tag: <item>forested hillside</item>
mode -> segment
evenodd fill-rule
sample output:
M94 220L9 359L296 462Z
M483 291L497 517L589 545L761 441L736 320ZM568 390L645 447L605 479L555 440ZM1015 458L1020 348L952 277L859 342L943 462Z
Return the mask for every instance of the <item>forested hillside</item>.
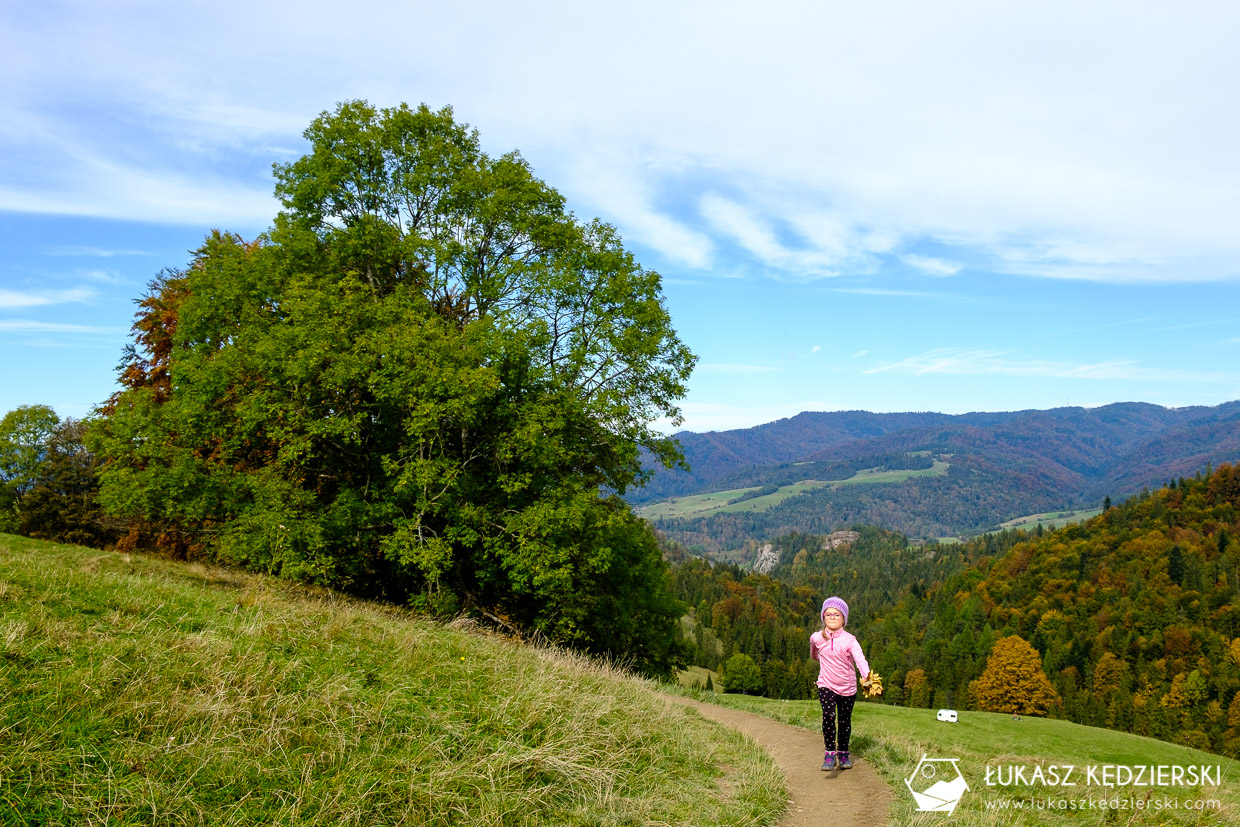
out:
M934 456L951 463L947 475L872 486L822 487L791 498L764 512L738 515L708 514L654 520L663 533L701 552L740 548L743 542L793 531L827 532L858 522L875 524L919 538L977 534L1023 513L1098 506L1107 496L1115 501L1210 465L1240 461L1240 401L1214 407L1172 409L1130 402L1093 409L1077 408L952 416L929 414L807 413L758 428L715 434L678 434L692 471L661 471L633 500L648 503L670 496L817 480L840 480L862 468L903 468L909 457Z
M1234 755L1240 754L1240 609L1240 468L1224 465L1208 475L1178 480L1163 489L1143 494L1085 523L1035 537L947 579L925 598L912 594L862 636L876 668L888 675L889 699L909 703L915 690L921 705L972 706L970 683L979 676L995 639L1017 634L1035 646L1063 704L1053 713L1077 722L1124 730Z
M751 662L760 674L760 682L733 688L778 698L810 698L817 667L808 657L808 637L819 626L818 613L823 599L830 594L845 595L850 605L850 627L865 629L878 613L888 610L907 594L924 595L931 587L965 568L974 557L1009 547L1025 535L1008 531L967 545L912 547L902 534L859 525L855 534L832 537L793 533L777 538L769 545L777 560L769 575L672 552L674 594L691 607L686 628L693 643L692 665L724 670L726 681L729 661Z
M1032 644L1057 697L1048 714L1081 723L1127 731L1239 757L1240 749L1240 467L1225 465L1210 473L1182 479L1114 506L1090 521L1051 532L1001 532L955 545L908 546L902 534L860 527L851 543L840 545L823 536L790 533L770 543L779 559L767 576L696 559L683 559L673 567L676 595L690 604L696 665L724 670L724 687L788 698L809 697L816 664L807 659L807 639L818 626L817 612L824 597L838 593L851 603L849 627L859 638L873 667L885 677L887 703L926 707L979 708L975 687L998 640L1016 635ZM758 668L761 683L736 685L728 668L742 675L746 657Z

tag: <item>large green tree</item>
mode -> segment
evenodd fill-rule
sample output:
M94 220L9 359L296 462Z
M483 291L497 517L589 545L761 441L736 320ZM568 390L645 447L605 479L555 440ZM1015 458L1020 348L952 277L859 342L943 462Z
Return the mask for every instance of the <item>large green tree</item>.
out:
M695 359L673 330L657 274L641 267L606 223L579 221L516 152L493 158L482 152L477 133L456 122L451 111L350 102L320 116L305 133L312 150L300 160L274 168L283 208L269 233L253 241L213 231L185 270L163 272L140 303L134 341L120 372L124 390L106 405L92 445L106 457L101 497L110 512L131 519L131 542L151 542L179 554L201 554L445 612L467 610L597 652L610 652L652 671L664 670L676 655L675 609L657 544L617 495L643 480L639 454L644 447L666 465L679 461L676 446L652 427L660 418L679 423L678 400Z
M98 502L98 458L84 445L88 424L81 420L66 418L57 424L47 439L45 456L32 485L23 498L18 515L18 532L27 536L61 542L103 548L116 540L115 528L101 511Z
M36 483L47 458L48 444L60 421L54 410L47 405L23 405L6 413L0 421L0 530L16 531L20 523L20 507L23 500Z

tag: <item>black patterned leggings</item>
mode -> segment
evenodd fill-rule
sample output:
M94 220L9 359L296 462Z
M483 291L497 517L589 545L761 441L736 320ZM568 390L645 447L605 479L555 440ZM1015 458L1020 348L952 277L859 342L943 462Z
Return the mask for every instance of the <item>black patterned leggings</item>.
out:
M822 710L822 728L825 750L848 752L851 733L851 717L856 695L841 695L826 687L818 686L817 690ZM837 716L838 708L838 748L836 734Z

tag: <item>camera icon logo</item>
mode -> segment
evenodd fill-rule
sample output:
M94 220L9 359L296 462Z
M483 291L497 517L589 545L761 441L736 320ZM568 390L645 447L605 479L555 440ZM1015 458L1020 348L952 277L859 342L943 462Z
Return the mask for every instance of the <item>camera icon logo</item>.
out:
M946 812L951 816L965 791L970 789L958 766L958 759L952 758L945 759L933 758L923 755L922 759L909 777L904 781L918 805L918 812Z

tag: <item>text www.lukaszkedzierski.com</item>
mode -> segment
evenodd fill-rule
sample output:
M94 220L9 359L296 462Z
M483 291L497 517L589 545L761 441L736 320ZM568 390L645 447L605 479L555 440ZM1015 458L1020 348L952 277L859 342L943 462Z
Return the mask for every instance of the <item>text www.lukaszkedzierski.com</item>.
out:
M985 810L1053 810L1068 811L1091 810L1097 811L1110 810L1222 810L1222 802L1215 799L1203 799L1181 800L1164 795L1159 797L1135 798L1112 797L1108 798L1027 798L990 800L985 802Z

